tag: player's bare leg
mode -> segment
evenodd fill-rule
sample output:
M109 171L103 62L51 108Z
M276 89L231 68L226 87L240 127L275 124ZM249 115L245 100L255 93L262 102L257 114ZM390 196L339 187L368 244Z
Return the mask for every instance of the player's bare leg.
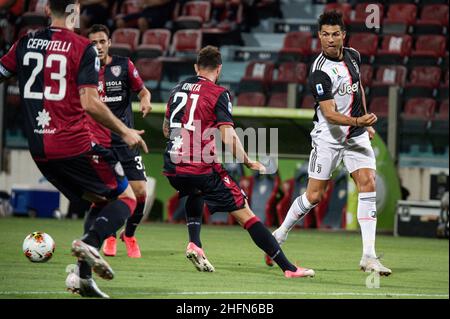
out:
M248 203L246 203L246 207L231 213L241 226L243 226L249 233L252 239L258 247L264 251L271 259L275 261L282 270L286 278L303 277L313 277L315 274L314 270L296 266L289 262L273 235L269 231L254 214L248 207Z
M382 275L389 276L392 272L390 269L382 265L377 256L375 250L376 228L377 221L376 198L376 193L375 170L367 168L363 168L355 171L351 175L355 182L359 193L358 198L358 203L357 216L361 231L363 246L363 251L360 263L360 268L366 272L374 271Z

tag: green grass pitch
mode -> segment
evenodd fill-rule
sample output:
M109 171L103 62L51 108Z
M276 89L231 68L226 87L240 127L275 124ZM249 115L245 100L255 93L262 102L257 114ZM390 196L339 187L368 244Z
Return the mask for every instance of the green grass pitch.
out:
M289 259L316 270L316 278L286 279L278 267L268 268L263 261L263 254L252 242L247 232L239 227L219 226L204 226L202 230L202 242L208 257L216 269L215 273L198 273L184 255L187 239L187 231L184 225L145 223L138 228L137 234L143 255L141 259L127 258L124 244L118 241L118 255L107 259L115 271L116 277L111 282L95 277L99 287L113 298L168 298L172 299L215 298L237 298L241 299L288 298L304 299L311 298L432 298L449 299L449 240L395 237L379 235L377 239L377 251L384 254L383 262L394 271L390 277L381 277L379 288L366 288L367 274L357 269L361 252L361 239L359 234L355 233L296 230L291 233L283 248ZM20 218L2 218L0 224L0 298L81 298L65 291L66 266L76 261L70 254L70 243L81 235L82 222L74 220L55 220ZM27 234L37 230L49 233L57 243L54 257L47 263L35 264L28 261L22 252L22 242Z

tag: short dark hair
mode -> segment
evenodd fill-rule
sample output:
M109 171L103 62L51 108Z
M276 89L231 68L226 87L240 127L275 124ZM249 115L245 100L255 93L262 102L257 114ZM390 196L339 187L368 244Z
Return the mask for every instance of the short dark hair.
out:
M208 45L200 50L197 57L197 64L199 68L206 69L215 69L220 65L222 65L222 60L220 50L216 47Z
M94 33L103 32L107 35L108 39L110 38L110 32L108 27L102 24L94 24L89 30L87 35L89 36L89 35Z
M330 11L327 11L322 14L319 18L318 23L319 27L319 31L320 31L323 25L336 25L340 26L341 30L345 32L345 25L343 21L343 16L341 12L339 11L334 10Z
M51 12L56 15L60 16L64 16L66 13L69 14L70 12L66 12L68 6L76 4L79 0L48 0L48 2Z

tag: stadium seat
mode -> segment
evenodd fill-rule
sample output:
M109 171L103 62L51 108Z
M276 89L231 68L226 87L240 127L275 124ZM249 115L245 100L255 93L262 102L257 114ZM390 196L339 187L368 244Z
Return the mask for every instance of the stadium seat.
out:
M408 62L411 65L436 65L440 63L445 55L446 51L446 37L441 35L421 35L417 37L414 49L410 58Z
M390 66L381 66L377 69L375 79L372 83L371 90L371 96L387 96L388 94L389 86L396 85L403 87L406 81L407 71L406 67L400 66L388 65Z
M407 99L414 97L433 97L436 93L441 81L441 68L437 67L429 66L417 66L412 69L410 75L410 79L406 85L404 91L403 96Z
M371 63L377 51L378 43L378 35L371 33L354 33L350 38L349 42L349 46L357 50L361 55L362 63Z
M274 81L280 82L293 83L306 84L307 80L308 72L307 65L303 63L287 62L281 64L278 68L278 76Z
M257 92L243 92L245 93L241 93L238 95L237 104L239 106L253 106L257 107L265 105L266 97L263 93Z
M308 57L311 53L312 38L312 34L309 32L290 32L286 34L284 39L283 46L279 53L279 62L287 62L291 61L296 62L303 61L307 61Z
M142 44L145 45L159 45L162 51L165 53L169 50L170 46L171 33L170 30L166 29L149 29L144 32L142 38Z
M282 108L286 108L288 105L288 96L287 92L277 92L275 93L271 93L269 100L267 103L267 106L271 107Z
M424 5L421 11L420 18L416 23L414 29L414 34L443 34L449 26L449 8L448 4L428 4Z
M109 54L112 55L116 55L126 57L132 56L133 52L132 48L129 44L125 44L119 43L115 44L113 43L109 49Z
M374 74L372 65L366 64L362 64L360 67L360 76L362 84L365 87L370 87L372 83L373 79L373 74Z
M431 124L430 133L431 141L434 153L441 154L445 153L448 149L449 145L448 142L449 120L449 102L448 98L441 102L439 106L439 111L435 115L435 117Z
M329 11L335 10L340 12L343 14L343 18L344 22L346 25L350 23L351 19L352 12L352 8L350 4L348 3L329 3L325 5L324 12Z
M398 3L394 4L391 4L388 8L387 16L383 23L383 34L403 34L408 32L411 26L416 22L417 12L417 7L415 4L407 3Z
M308 95L304 95L300 106L302 108L310 109L314 109L316 102L314 96L311 94L306 94Z
M172 55L178 56L181 55L186 55L190 56L195 57L198 52L201 48L202 42L202 34L200 30L187 29L185 30L179 30L175 32L173 39L171 51Z
M406 101L404 111L401 115L400 120L400 150L404 152L408 152L411 150L411 146L415 145L418 146L420 151L426 151L430 141L429 131L436 108L436 100L429 98L413 98Z
M435 111L436 107L436 100L429 98L413 98L408 100L407 100L405 105L404 110L402 117L406 119L422 119L431 120L434 116Z
M211 10L211 3L208 1L191 1L185 3L182 9L182 16L197 17L201 18L202 23L208 22L210 20Z
M374 113L378 118L377 122L374 126L375 130L380 134L381 138L385 141L387 141L388 120L389 112L389 106L388 97L384 96L377 96L370 99L370 102L368 108L369 111Z
M139 43L140 32L138 29L128 28L119 28L121 29L116 29L111 36L112 42L114 45L119 44L128 44L133 52L137 47Z
M162 71L163 65L161 60L157 59L153 59L143 58L145 59L140 59L135 62L135 65L143 81L154 81L158 82L161 81L162 77Z
M413 41L410 35L404 34L406 35L385 35L382 40L381 47L378 51L375 58L375 64L379 65L396 64L404 64L407 57L411 54L412 46Z

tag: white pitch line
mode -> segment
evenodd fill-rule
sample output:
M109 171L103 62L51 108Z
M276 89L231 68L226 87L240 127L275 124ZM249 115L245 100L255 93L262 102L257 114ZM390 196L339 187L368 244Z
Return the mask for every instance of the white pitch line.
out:
M220 292L164 292L158 293L144 292L140 292L114 293L112 295L120 296L121 295L138 295L159 296L206 295L279 295L302 296L361 296L398 297L444 297L449 298L449 294L437 294L392 293L374 293L330 292L326 293L314 292L239 292L235 291L229 292L224 291ZM59 291L0 291L0 295L33 295L70 294L69 292Z

